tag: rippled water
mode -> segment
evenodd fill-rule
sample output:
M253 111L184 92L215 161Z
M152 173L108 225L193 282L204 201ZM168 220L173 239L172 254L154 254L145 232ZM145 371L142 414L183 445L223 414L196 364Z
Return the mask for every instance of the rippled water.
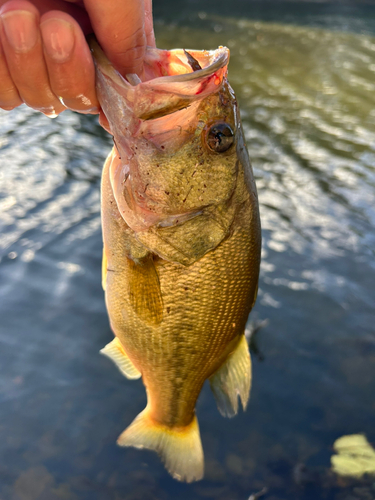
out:
M333 441L343 434L365 433L370 441L375 442L375 289L375 39L370 30L375 8L367 5L354 8L304 3L305 11L294 2L254 2L246 15L236 1L231 12L203 10L199 2L190 2L187 16L156 10L158 43L160 47L213 48L222 43L231 48L230 79L239 100L247 142L258 184L263 231L263 256L259 297L251 321L269 321L257 332L253 349L254 380L248 411L232 420L222 419L206 386L198 402L198 415L206 458L206 477L202 482L188 486L174 482L151 452L116 448L115 439L146 403L142 383L126 381L98 351L111 339L100 282L101 246L99 195L100 170L112 142L93 118L66 112L53 121L24 107L0 115L0 500L119 500L180 499L247 500L250 494L267 486L266 500L375 498L374 481L338 482L329 472Z

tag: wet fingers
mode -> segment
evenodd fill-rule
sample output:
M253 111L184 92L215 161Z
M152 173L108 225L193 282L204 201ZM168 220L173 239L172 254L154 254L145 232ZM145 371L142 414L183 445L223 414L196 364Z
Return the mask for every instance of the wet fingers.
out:
M29 106L50 116L55 116L65 109L50 87L47 69L44 59L42 43L39 28L39 14L36 8L28 2L9 2L3 6L0 12L1 20L0 38L7 65L8 71L21 99Z
M12 79L8 70L6 59L0 43L0 104L0 108L7 110L13 109L21 104L23 104L16 87Z
M76 111L90 113L97 113L99 106L96 96L95 85L95 72L92 57L83 34L77 22L67 14L56 11L52 11L42 17L40 25L44 49L44 55L48 70L51 87L54 93L65 106Z
M50 116L56 116L67 108L84 113L97 113L99 106L96 96L95 85L95 71L91 54L80 26L69 14L59 11L50 11L44 14L41 19L38 11L35 6L26 0L10 0L1 7L0 12L0 107L4 109L12 109L24 102L29 106Z

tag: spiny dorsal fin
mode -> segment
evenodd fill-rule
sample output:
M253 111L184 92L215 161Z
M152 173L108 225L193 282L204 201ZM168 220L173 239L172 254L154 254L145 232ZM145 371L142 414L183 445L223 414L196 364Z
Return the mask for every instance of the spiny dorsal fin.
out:
M222 365L209 379L211 388L215 397L219 411L223 416L232 417L238 413L238 396L240 397L244 411L248 401L251 384L251 360L245 335L242 335L240 340L236 348L228 357Z
M108 344L102 349L101 348L100 353L110 358L116 365L123 374L129 379L138 379L141 377L141 373L136 368L128 357L119 339L116 336L113 341Z
M153 325L157 325L162 321L163 313L163 304L158 275L154 263L152 254L149 254L148 256L135 262L131 259L127 259L128 265L128 295L130 304L138 316L147 323Z

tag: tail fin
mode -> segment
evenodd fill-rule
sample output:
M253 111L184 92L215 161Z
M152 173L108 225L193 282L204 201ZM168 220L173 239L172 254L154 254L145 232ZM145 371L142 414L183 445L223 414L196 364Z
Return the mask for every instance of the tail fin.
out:
M177 428L171 428L154 422L149 415L148 409L146 408L119 437L117 443L121 446L133 446L137 448L144 448L156 451L159 455L169 473L176 479L181 481L192 482L202 479L204 471L204 459L199 430L198 423L196 415L189 426Z

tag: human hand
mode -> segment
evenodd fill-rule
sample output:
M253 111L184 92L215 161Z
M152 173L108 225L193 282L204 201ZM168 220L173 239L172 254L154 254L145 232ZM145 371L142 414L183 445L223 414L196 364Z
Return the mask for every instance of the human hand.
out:
M84 36L94 31L98 40L109 59L122 74L136 73L142 78L145 49L147 45L155 45L152 20L151 0L127 0L123 3L116 0L0 0L0 108L10 110L23 103L49 116L56 116L67 108L83 113L99 113L99 106L95 90L95 71L90 51Z

